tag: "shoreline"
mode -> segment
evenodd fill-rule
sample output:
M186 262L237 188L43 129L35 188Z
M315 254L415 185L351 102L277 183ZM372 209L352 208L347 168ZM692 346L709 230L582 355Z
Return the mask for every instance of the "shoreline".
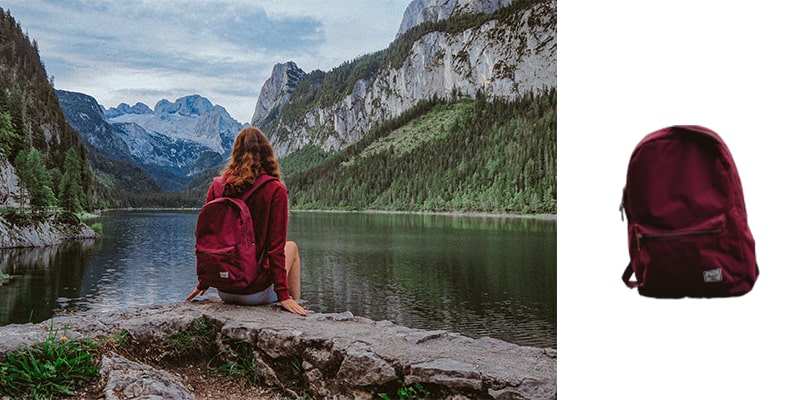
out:
M478 217L501 218L525 218L557 221L557 214L524 214L502 213L480 212L445 211L436 212L416 211L404 211L374 210L368 209L361 211L355 211L370 214L407 214L430 215L437 215L459 217Z
M389 210L370 209L358 210L338 210L332 209L328 210L320 209L294 209L289 212L326 213L352 213L375 214L412 215L435 215L455 217L506 218L533 219L557 221L557 214L525 214L503 213L481 212L447 211L431 212L433 211L411 211ZM181 208L173 207L158 208L154 207L152 208L116 208L106 209L98 211L99 214L109 211L177 211L181 212L198 211L202 208L190 207ZM100 215L94 214L95 217Z

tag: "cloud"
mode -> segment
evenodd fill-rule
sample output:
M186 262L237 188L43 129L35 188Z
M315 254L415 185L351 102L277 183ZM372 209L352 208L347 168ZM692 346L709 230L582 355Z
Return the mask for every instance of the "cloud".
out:
M327 71L358 56L386 48L393 39L409 0L273 1L250 0L233 2L219 0L169 1L136 0L132 1L80 0L55 1L37 0L9 0L3 5L37 43L48 73L54 76L56 88L90 94L106 107L113 107L122 102L133 104L140 101L152 107L157 101L165 98L171 101L190 94L200 94L223 106L238 120L249 123L261 87L276 63L294 61L307 72L316 69Z

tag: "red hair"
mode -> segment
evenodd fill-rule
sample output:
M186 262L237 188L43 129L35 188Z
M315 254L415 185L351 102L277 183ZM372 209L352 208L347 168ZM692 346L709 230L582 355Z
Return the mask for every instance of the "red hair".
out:
M247 126L239 132L235 140L230 161L223 172L224 182L232 184L239 190L252 184L264 170L267 174L277 177L280 181L281 177L278 163L271 145L262 131L255 127Z

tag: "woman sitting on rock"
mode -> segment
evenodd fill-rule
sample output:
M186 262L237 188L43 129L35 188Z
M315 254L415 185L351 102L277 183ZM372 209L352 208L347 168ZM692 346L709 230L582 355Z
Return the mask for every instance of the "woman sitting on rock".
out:
M222 300L228 303L251 305L269 304L279 301L283 308L293 313L306 316L308 312L294 300L299 299L301 293L300 270L301 266L299 252L295 242L286 242L288 218L288 198L286 189L282 182L277 160L272 147L265 135L256 127L246 127L239 132L235 141L230 162L220 177L215 178L207 194L206 203L215 199L215 185L224 185L223 196L230 197L239 197L249 189L260 175L267 174L276 177L256 189L245 201L251 213L256 245L256 249L263 249L266 253L264 264L267 268L259 268L255 281L247 288L233 292L227 292L217 289ZM200 282L186 300L190 301L198 295L204 295L209 286Z

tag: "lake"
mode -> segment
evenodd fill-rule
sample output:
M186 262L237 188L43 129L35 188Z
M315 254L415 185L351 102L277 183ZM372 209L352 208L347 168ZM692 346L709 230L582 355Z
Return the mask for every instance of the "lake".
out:
M293 212L289 222L289 239L298 242L302 263L302 293L311 311L331 313L349 311L356 315L415 328L451 330L473 338L488 336L522 345L556 348L556 221L530 218L371 213ZM104 310L166 302L183 301L196 284L194 249L194 229L198 212L109 211L99 218L104 234L101 239L41 248L0 250L0 271L15 277L0 287L0 325L45 321L54 315L86 310Z

